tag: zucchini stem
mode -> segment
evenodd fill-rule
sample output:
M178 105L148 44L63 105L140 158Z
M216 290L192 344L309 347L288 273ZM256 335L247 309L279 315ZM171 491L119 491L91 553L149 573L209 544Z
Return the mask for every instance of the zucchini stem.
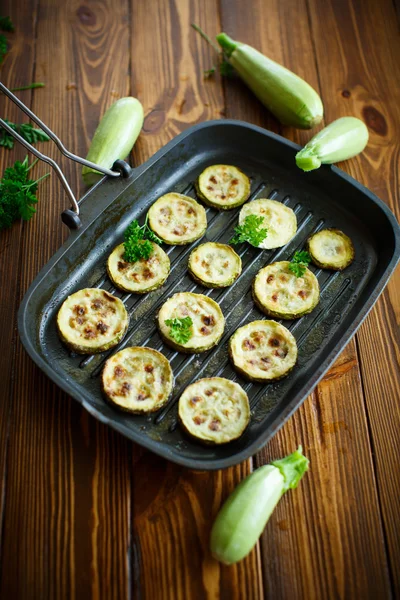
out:
M231 38L226 34L222 32L216 36L216 38L218 42L223 49L224 52L227 56L229 58L237 46L237 43Z
M282 494L286 492L287 490L296 488L301 478L308 469L309 461L302 453L302 446L299 446L295 452L285 458L276 460L271 463L274 466L279 469L284 479L284 484Z
M312 170L317 169L321 166L321 160L315 155L308 150L304 149L296 153L296 163L299 168L307 172Z

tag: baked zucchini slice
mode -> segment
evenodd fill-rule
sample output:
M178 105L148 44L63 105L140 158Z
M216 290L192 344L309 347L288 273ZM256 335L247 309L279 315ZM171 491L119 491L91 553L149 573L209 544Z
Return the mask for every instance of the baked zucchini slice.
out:
M192 251L189 258L188 267L190 273L195 281L209 288L217 288L231 286L240 275L242 268L241 258L229 245L212 242L208 242L200 245Z
M146 347L128 347L111 356L106 362L102 374L102 386L104 394L110 403L125 411L136 413L145 413L154 412L166 404L172 391L174 379L172 370L169 362L165 356L156 350Z
M186 353L200 353L208 350L218 343L224 331L225 321L223 314L218 304L210 298L201 294L197 294L188 292L180 292L169 298L162 306L158 314L157 321L159 331L161 336L168 345L177 350ZM192 324L189 329L190 333L190 338L186 341L177 341L172 327L166 324L166 321L181 320L191 318Z
M286 327L272 320L258 320L241 327L231 336L229 343L229 354L236 370L242 375L251 381L263 382L281 379L287 375L293 368L297 359L297 346L295 338Z
M331 228L320 231L311 236L307 241L307 249L314 264L321 268L341 271L349 266L354 260L355 252L353 244L350 238L340 230Z
M273 263L261 269L256 276L253 283L253 297L256 304L263 312L269 316L285 319L292 319L300 317L312 311L319 302L319 286L318 281L314 274L307 268L302 277L296 277L289 268L290 262L286 261L282 261Z
M178 412L180 421L186 432L198 441L208 444L224 444L236 439L242 435L250 420L250 410L249 401L246 393L239 384L220 377L213 377L200 379L186 388L179 400Z
M110 255L107 262L107 268L108 274L113 283L119 288L125 291L139 294L143 294L157 289L164 283L168 276L170 271L170 261L168 256L158 244L151 242L153 249L152 253L148 259L141 259L135 262L128 262L124 260L124 253L125 251L123 243L117 246Z
M271 249L281 247L288 243L296 233L297 229L297 219L293 210L280 202L269 199L256 199L243 206L239 215L239 224L242 225L246 217L250 215L260 216L265 219L261 226L267 228L268 232L266 238L259 244L258 248Z
M124 336L128 327L129 317L124 305L120 299L101 289L95 288L85 288L71 295L64 301L57 315L57 328L62 341L72 350L81 354L90 354L103 352L117 345Z
M206 231L207 225L207 221L205 209L194 199L184 195L176 193L168 193L158 199L150 208L148 214L148 222L150 227L166 244L173 245L181 245L188 244L202 237Z
M241 170L234 166L217 164L207 167L200 175L195 183L198 197L208 205L221 210L227 210L232 209L241 205L249 198L251 185L250 180Z

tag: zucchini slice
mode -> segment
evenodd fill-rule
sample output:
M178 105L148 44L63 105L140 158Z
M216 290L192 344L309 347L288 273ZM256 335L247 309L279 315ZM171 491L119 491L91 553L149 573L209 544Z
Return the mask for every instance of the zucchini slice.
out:
M319 286L318 281L314 274L307 268L303 277L296 277L289 269L290 261L282 261L273 263L261 269L256 276L253 283L253 297L255 302L259 309L269 316L285 319L294 319L302 316L312 311L319 302Z
M258 320L241 327L231 336L229 343L229 354L236 370L242 375L251 381L263 382L281 379L287 375L293 368L297 359L297 346L295 338L286 327L272 320Z
M321 268L341 271L349 266L354 260L355 252L353 244L350 238L340 230L332 228L321 230L321 231L311 236L307 241L307 249L314 264Z
M261 227L266 227L268 231L266 238L261 243L258 247L265 249L271 249L281 247L288 243L294 236L297 230L297 219L293 210L280 202L269 199L256 199L245 205L241 210L239 216L239 224L242 225L246 217L250 215L254 215L264 217L264 221Z
M242 205L248 198L250 194L250 179L241 170L234 166L217 164L207 167L200 175L196 182L196 190L199 197L202 200L208 205L221 210L228 210Z
M128 347L111 356L106 362L102 374L102 386L104 394L110 403L125 411L136 413L147 413L156 411L164 405L168 400L172 391L174 379L172 370L169 362L165 356L156 350L146 347Z
M103 352L117 345L124 336L128 327L129 317L124 305L120 299L101 289L95 288L85 288L71 295L64 301L57 315L57 328L62 341L71 349L80 354L90 354Z
M128 262L124 260L124 253L125 251L123 243L117 246L110 255L107 262L107 268L108 274L113 283L119 288L125 291L139 294L143 294L157 289L164 283L168 276L170 271L170 261L168 256L158 244L151 242L153 247L152 253L147 260L141 259L135 262Z
M158 314L157 321L159 331L161 336L168 345L177 350L186 353L199 353L210 349L218 343L224 331L225 321L223 314L218 304L210 298L201 294L197 294L188 292L183 292L172 295L162 306ZM193 324L191 327L191 338L185 343L179 343L170 335L170 327L165 324L165 321L175 319L182 319L186 317L191 317Z
M181 245L188 244L202 237L206 231L207 225L207 221L205 209L194 199L184 195L176 193L168 193L158 199L150 208L148 214L148 222L150 227L166 244L173 245Z
M249 401L246 393L239 384L220 377L213 377L200 379L186 388L179 400L178 414L181 424L187 433L201 442L208 444L224 444L236 439L242 435L250 420L250 410Z
M198 246L191 253L188 264L188 269L195 281L209 288L216 288L231 286L239 276L242 269L241 259L238 255L229 245L211 242L207 242Z

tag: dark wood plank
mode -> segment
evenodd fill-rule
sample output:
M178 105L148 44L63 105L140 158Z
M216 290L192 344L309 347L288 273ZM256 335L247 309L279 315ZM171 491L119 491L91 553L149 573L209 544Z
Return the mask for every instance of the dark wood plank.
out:
M12 371L17 333L15 324L17 307L15 299L18 295L18 274L20 259L22 223L15 223L12 228L0 232L0 295L0 320L2 324L0 336L1 346L6 350L0 353L0 372L2 376L2 383L0 394L0 550L1 546L4 502L6 489L6 461L12 402L11 391ZM1 80L9 87L17 87L32 81L35 56L35 21L37 13L37 2L21 2L19 7L10 1L3 3L2 13L10 16L18 32L7 34L9 42L9 50L1 69ZM1 149L0 154L0 172L3 173L5 168L12 165L16 159L22 159L25 154L24 149L16 144L13 150ZM22 113L1 94L0 101L0 114L15 122L21 121ZM32 95L31 90L19 93L23 100L29 102Z
M220 473L191 473L146 452L133 467L134 529L134 540L141 576L134 580L133 593L138 598L182 600L199 598L262 598L257 550L253 552L242 564L231 568L222 567L210 557L208 549L210 525L221 501L250 469L250 461L237 468ZM218 117L224 112L224 100L218 76L214 81L203 80L203 73L213 62L212 52L190 27L190 22L196 22L213 36L220 30L217 6L212 0L195 3L184 1L178 3L155 0L150 3L132 2L132 90L143 102L146 116L144 130L138 141L135 151L135 162L141 163L172 137L195 122ZM151 30L151 44L148 38Z
M329 56L335 67L327 72L321 59L321 87L328 120L346 114L353 114L365 120L370 130L370 143L362 155L343 165L349 172L385 200L399 218L400 210L398 177L400 152L399 135L400 112L399 65L400 42L395 10L390 0L379 3L352 0L342 5L334 2L325 3L323 9L318 2L310 1L310 10L313 26L313 32L318 57ZM400 507L396 492L400 484L400 470L393 467L393 460L400 450L400 413L398 403L400 394L399 346L400 272L399 268L357 336L364 390L381 506L395 596L400 596L400 576L397 559L400 554ZM321 18L329 21L332 35L326 36L321 27Z
M373 467L370 457L370 447L355 345L353 340L325 379L297 413L256 459L256 464L261 465L273 458L293 451L300 442L311 459L311 470L298 490L285 498L262 536L262 556L265 594L269 597L285 598L384 597L390 593L386 567L385 553ZM319 90L319 79L309 22L306 2L270 2L266 11L264 3L256 1L250 4L223 2L222 19L223 28L233 37L254 45L269 56L293 70ZM235 80L226 83L227 112L228 116L238 116L274 130L300 143L305 143L315 132L300 132L279 125L261 106L242 85L238 86ZM318 23L322 32L325 17L321 15ZM357 463L357 473L345 467ZM357 502L349 503L349 497L357 497ZM335 70L332 62L329 72Z
M126 598L129 594L130 495L129 444L122 438L97 422L46 379L27 356L18 342L15 360L11 395L14 400L7 462L8 478L6 491L0 596L6 598ZM129 33L128 6L126 2L59 3L52 0L41 0L38 14L36 67L32 78L46 81L47 87L34 93L33 108L60 136L68 147L82 154L86 152L88 138L93 132L99 116L118 95L126 95L129 90ZM37 217L23 227L19 281L20 293L14 304L18 303L34 276L59 246L67 234L60 221L60 214L68 202L56 177L42 186ZM65 159L61 162L74 190L80 186L80 169Z

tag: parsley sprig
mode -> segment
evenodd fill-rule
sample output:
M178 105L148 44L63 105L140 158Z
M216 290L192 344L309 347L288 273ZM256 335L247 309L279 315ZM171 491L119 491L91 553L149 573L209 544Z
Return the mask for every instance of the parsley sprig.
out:
M262 243L267 236L268 230L262 227L264 221L264 217L255 215L248 215L242 224L234 228L235 234L231 239L229 243L236 245L245 242L257 247Z
M50 139L46 133L40 129L34 128L30 123L16 124L6 119L4 120L12 129L18 133L27 141L31 144L34 144L40 141L49 141ZM15 141L13 137L4 129L0 127L0 145L8 149L12 149L14 145Z
M311 261L311 255L306 251L296 251L289 265L289 269L296 277L300 277L304 275L308 266Z
M141 259L147 260L153 252L153 246L151 242L155 242L157 244L161 244L162 240L152 232L147 223L147 215L144 225L140 226L137 220L134 220L127 228L124 235L124 259L129 262L135 262Z
M0 29L4 31L10 32L14 32L14 27L10 17L0 17ZM8 49L7 40L6 36L4 34L0 34L0 65L1 65L6 54Z
M218 65L221 76L229 77L233 77L235 73L232 65L228 61L224 53L202 29L201 27L194 23L191 24L191 25L212 48L216 51L217 55ZM213 76L216 71L216 67L214 64L210 69L203 71L204 78L208 78Z
M165 320L165 324L170 328L169 334L176 342L180 344L186 344L193 335L192 327L193 323L191 317L185 317L183 318L177 318Z
M36 180L29 179L29 171L38 161L34 161L30 166L28 163L28 155L23 162L16 161L14 165L5 169L3 177L0 182L0 230L10 227L14 221L20 218L24 220L29 220L37 210L33 207L37 202L36 194L39 182L50 174L47 174Z

